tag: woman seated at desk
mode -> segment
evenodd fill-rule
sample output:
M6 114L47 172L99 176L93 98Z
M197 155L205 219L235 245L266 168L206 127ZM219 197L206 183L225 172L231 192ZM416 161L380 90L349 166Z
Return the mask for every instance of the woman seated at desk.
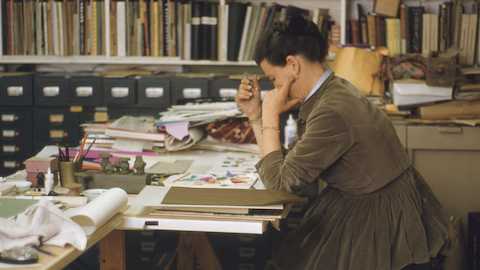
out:
M328 187L320 192L316 192L299 228L288 236L274 255L274 262L269 268L275 269L381 270L432 269L431 260L439 255L447 240L447 220L438 201L424 180L412 166L387 116L373 105L349 82L336 76L323 65L328 49L327 42L314 23L301 17L293 17L284 22L275 24L264 32L256 46L255 59L267 77L273 82L275 89L266 93L262 103L258 82L254 79L242 80L236 99L240 108L248 117L253 127L263 157L256 167L267 188L287 191L302 195L317 190L320 179L326 180ZM295 107L299 107L298 128L298 140L288 151L281 148L279 115Z

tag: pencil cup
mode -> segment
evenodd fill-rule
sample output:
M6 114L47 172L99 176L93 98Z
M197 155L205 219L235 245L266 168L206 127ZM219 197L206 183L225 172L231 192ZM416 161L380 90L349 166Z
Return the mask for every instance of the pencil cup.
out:
M82 186L81 185L75 182L74 172L75 170L75 166L74 162L68 161L61 161L60 164L60 179L63 186L67 188L74 189L79 188Z

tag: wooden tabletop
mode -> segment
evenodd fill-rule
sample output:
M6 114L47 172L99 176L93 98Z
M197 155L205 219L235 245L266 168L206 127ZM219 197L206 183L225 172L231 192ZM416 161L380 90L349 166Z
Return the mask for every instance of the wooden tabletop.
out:
M26 270L42 270L47 269L51 270L62 269L64 268L73 261L81 255L83 251L78 250L71 246L65 247L67 248L52 246L45 246L41 248L54 254L54 256L47 255L39 252L39 262L33 266L20 267L16 267L13 269ZM86 250L92 246L105 237L111 232L117 228L122 222L122 214L118 214L111 219L111 220L101 227L94 232L88 239Z

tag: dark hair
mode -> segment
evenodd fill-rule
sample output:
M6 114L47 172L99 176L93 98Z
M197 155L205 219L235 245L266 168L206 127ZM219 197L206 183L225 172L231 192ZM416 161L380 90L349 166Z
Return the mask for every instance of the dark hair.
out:
M261 35L256 45L255 50L254 58L257 64L266 59L271 64L279 66L285 66L287 55L294 55L299 54L303 56L307 59L313 62L323 62L328 52L328 44L322 33L319 30L316 24L300 15L295 15L282 22L275 22L270 28L265 30Z

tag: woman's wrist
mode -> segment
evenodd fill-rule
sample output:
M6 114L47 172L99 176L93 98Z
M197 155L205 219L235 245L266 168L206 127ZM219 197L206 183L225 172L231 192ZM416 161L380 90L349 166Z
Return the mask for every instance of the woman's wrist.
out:
M265 113L262 117L262 126L267 127L271 127L275 128L279 130L280 122L280 118L278 114L272 113Z

